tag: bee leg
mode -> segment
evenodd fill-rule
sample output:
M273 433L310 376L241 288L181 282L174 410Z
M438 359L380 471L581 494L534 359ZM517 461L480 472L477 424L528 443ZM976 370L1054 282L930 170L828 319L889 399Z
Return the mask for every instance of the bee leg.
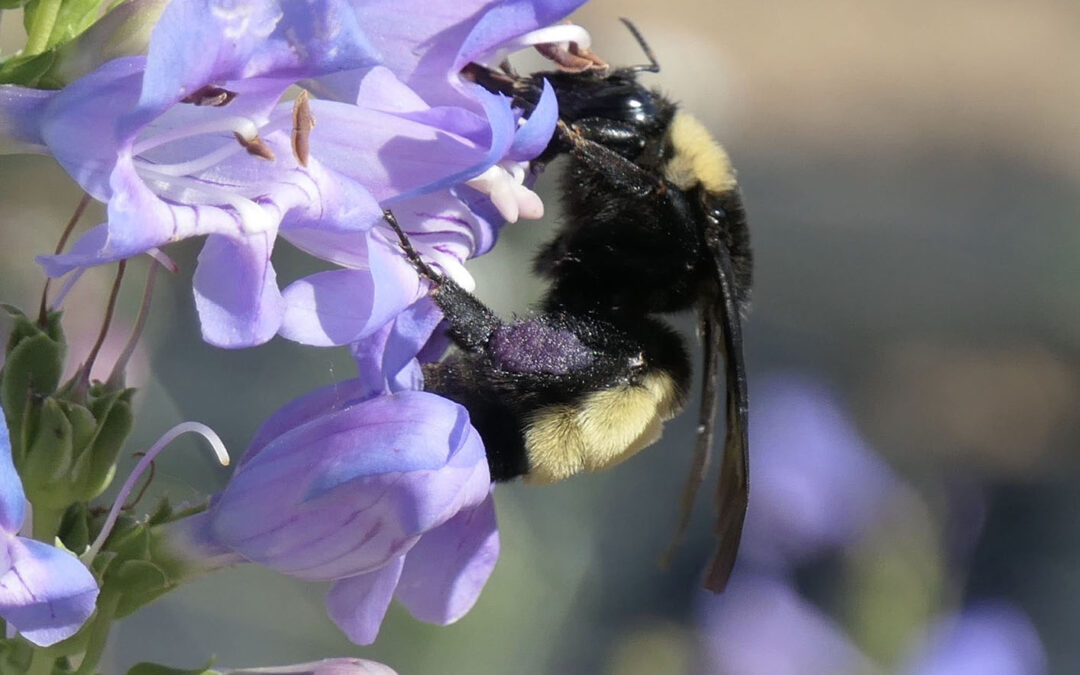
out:
M391 211L386 210L383 217L397 235L401 246L407 258L421 276L429 280L432 284L431 297L441 310L450 325L449 334L456 344L467 351L474 352L483 351L491 335L502 323L497 316L478 299L451 279L436 271L425 262L413 246L408 236L401 228Z
M561 120L557 124L561 139L569 143L572 156L600 173L616 190L638 196L645 196L663 189L664 180L651 174L630 160L602 144L587 138L576 125L571 127Z

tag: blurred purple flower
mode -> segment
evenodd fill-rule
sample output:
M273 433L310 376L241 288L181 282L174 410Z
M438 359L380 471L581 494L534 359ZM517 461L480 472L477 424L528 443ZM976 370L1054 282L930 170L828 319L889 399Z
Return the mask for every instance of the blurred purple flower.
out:
M785 566L799 562L822 551L853 542L873 522L899 485L895 476L860 437L854 425L829 388L803 375L776 375L754 386L755 408L751 423L751 447L753 452L754 482L741 554L744 562Z
M882 672L850 640L839 626L800 596L785 579L764 574L741 574L722 595L700 594L703 613L701 630L704 666L702 672L729 675L833 675Z
M96 581L90 571L71 553L45 543L17 535L25 518L26 500L21 481L13 462L11 445L6 423L0 414L0 537L3 541L0 562L0 615L26 639L39 646L50 646L73 635L93 613L98 592Z
M283 407L263 425L225 489L215 497L208 512L198 518L180 522L172 534L172 547L180 557L200 554L217 566L228 552L301 580L334 581L327 600L330 616L353 641L364 644L373 642L392 596L396 596L418 619L439 624L454 622L470 609L495 565L499 547L488 467L482 444L463 407L433 394L413 390L366 399L368 385L358 380L323 387Z
M764 574L743 575L721 596L702 593L703 672L730 675L803 675L887 672L860 651L843 629L813 605L801 598L786 578ZM933 623L922 641L912 646L901 672L910 675L958 675L1036 675L1046 672L1045 652L1027 616L1006 603L995 603L973 607Z
M929 628L922 642L901 672L911 675L1036 675L1047 672L1046 656L1039 637L1027 616L1012 606L999 602L973 606L956 614L938 619Z

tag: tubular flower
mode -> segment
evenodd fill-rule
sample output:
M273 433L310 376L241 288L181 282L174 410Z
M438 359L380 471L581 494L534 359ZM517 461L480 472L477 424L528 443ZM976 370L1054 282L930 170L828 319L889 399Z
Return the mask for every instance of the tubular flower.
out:
M3 543L0 561L0 615L26 639L39 646L50 646L76 633L94 611L98 590L95 579L88 569L71 553L45 543L16 535L24 522L26 500L21 481L13 462L11 444L6 424L0 415L0 539Z
M203 555L212 565L232 554L303 580L334 582L327 599L329 615L353 642L373 642L391 598L395 596L420 620L445 624L456 620L472 607L497 559L499 543L484 448L463 407L427 392L411 391L366 398L366 385L358 380L329 386L302 397L274 414L260 429L232 478L204 515L178 523L167 537L178 557Z
M276 105L283 92L299 78L374 64L375 55L344 0L320 0L312 4L263 2L224 3L213 0L175 0L165 10L151 37L148 56L113 60L59 92L43 92L14 87L0 87L0 128L22 148L50 153L91 196L108 204L108 220L81 237L67 254L40 258L48 273L55 276L76 268L122 259L186 237L209 234L195 277L195 295L206 340L229 348L267 341L280 327L281 299L269 259L278 229L322 227L338 231L363 231L380 215L376 203L362 187L337 176L314 161L303 162L291 145L291 105Z
M383 227L367 232L381 217L377 202L410 215L401 222L408 232L422 235L421 249L440 267L469 286L461 261L489 249L503 220L540 217L544 206L530 188L525 162L543 150L554 129L558 110L549 90L525 123L503 98L459 77L466 63L529 44L528 35L565 15L581 2L465 3L444 9L439 3L356 3L322 0L313 4L174 0L165 10L150 39L148 56L113 60L57 93L0 86L0 150L51 153L89 194L108 204L108 220L80 238L68 253L40 258L49 275L129 257L186 237L208 235L195 277L195 296L205 340L221 347L242 347L264 342L279 330L285 337L315 345L341 344L364 338L419 295L419 284L406 266L386 261L396 250ZM282 298L270 258L278 233L302 249L346 268L303 279ZM338 93L347 82L348 97L302 104L277 103L284 90L302 79L317 93ZM351 298L366 297L384 313L359 312L337 300L345 289ZM391 273L381 280L373 271L390 265ZM384 50L388 67L372 69ZM359 27L379 35L374 45Z

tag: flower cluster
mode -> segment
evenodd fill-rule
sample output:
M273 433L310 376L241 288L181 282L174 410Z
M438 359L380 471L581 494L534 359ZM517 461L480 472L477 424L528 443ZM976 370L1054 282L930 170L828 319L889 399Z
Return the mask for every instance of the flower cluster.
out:
M9 471L0 466L0 527L8 534L9 570L0 593L0 611L26 638L43 644L70 636L91 614L100 583L109 611L99 605L91 635L196 573L236 562L253 562L300 579L334 581L328 600L329 616L357 643L373 641L391 597L397 597L418 619L438 623L454 622L473 605L499 555L492 490L483 446L463 407L424 391L417 354L435 357L447 343L437 330L442 318L382 217L390 207L425 259L466 288L474 286L462 263L492 248L502 223L542 216L544 206L531 188L529 161L545 149L557 124L557 103L549 86L528 114L459 74L471 62L494 65L529 44L588 39L578 26L553 26L585 0L466 0L449 4L427 0L236 0L135 0L107 16L95 28L59 51L49 77L91 70L55 91L0 84L0 152L31 152L52 155L90 197L106 204L106 220L80 235L67 250L37 258L48 275L75 281L84 269L147 254L161 260L168 244L193 237L205 238L193 277L194 298L204 341L227 349L259 345L278 335L311 346L350 346L359 377L312 393L275 412L262 426L229 484L200 513L161 511L140 522L116 525L116 507L82 556L97 578L68 553L19 537L24 493L7 449ZM271 261L279 237L327 264L326 270L281 285ZM110 587L126 569L155 572L136 593ZM24 596L48 602L54 620L42 622L38 606L14 599L11 577L26 583ZM109 36L124 35L123 50Z

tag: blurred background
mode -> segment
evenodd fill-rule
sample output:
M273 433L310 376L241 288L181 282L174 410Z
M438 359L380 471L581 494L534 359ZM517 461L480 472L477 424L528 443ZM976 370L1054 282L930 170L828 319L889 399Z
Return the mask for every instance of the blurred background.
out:
M752 496L744 548L730 591L717 598L699 589L701 569L713 549L708 482L677 563L666 572L655 564L672 531L693 440L693 414L671 421L660 444L614 470L545 487L506 485L496 491L503 555L473 612L451 628L428 627L394 606L374 647L350 645L325 616L322 587L294 582L256 568L226 570L178 591L118 624L104 670L117 673L142 659L195 668L211 653L221 666L268 665L350 654L383 661L404 673L1080 673L1080 423L1080 4L1067 0L825 0L806 2L594 0L574 17L593 34L594 50L614 64L642 63L644 57L617 17L632 17L651 44L664 71L644 76L702 119L727 147L737 168L750 217L756 261L753 311L745 325L746 357L751 380ZM159 284L148 333L128 380L142 388L133 453L185 418L210 423L238 453L265 415L301 393L354 372L346 352L306 349L280 340L242 353L217 351L199 341L189 282L197 244L171 249L184 272ZM0 161L3 245L0 249L2 300L35 307L43 281L29 254L49 251L81 195L50 159L5 156ZM545 222L509 225L494 253L472 264L480 295L505 316L525 311L540 289L521 269L558 220L553 174L538 183L551 215ZM194 440L182 440L160 459L152 494L193 500L221 486L227 476ZM74 355L85 354L99 323L112 269L89 272L66 304ZM136 262L122 296L122 313L112 333L119 351L136 310L145 262ZM283 283L312 271L310 260L283 245L276 259ZM20 27L7 20L1 29L8 50L21 41ZM99 360L105 373L115 357L107 350ZM98 222L103 212L95 205L85 222ZM690 316L675 321L692 336Z

